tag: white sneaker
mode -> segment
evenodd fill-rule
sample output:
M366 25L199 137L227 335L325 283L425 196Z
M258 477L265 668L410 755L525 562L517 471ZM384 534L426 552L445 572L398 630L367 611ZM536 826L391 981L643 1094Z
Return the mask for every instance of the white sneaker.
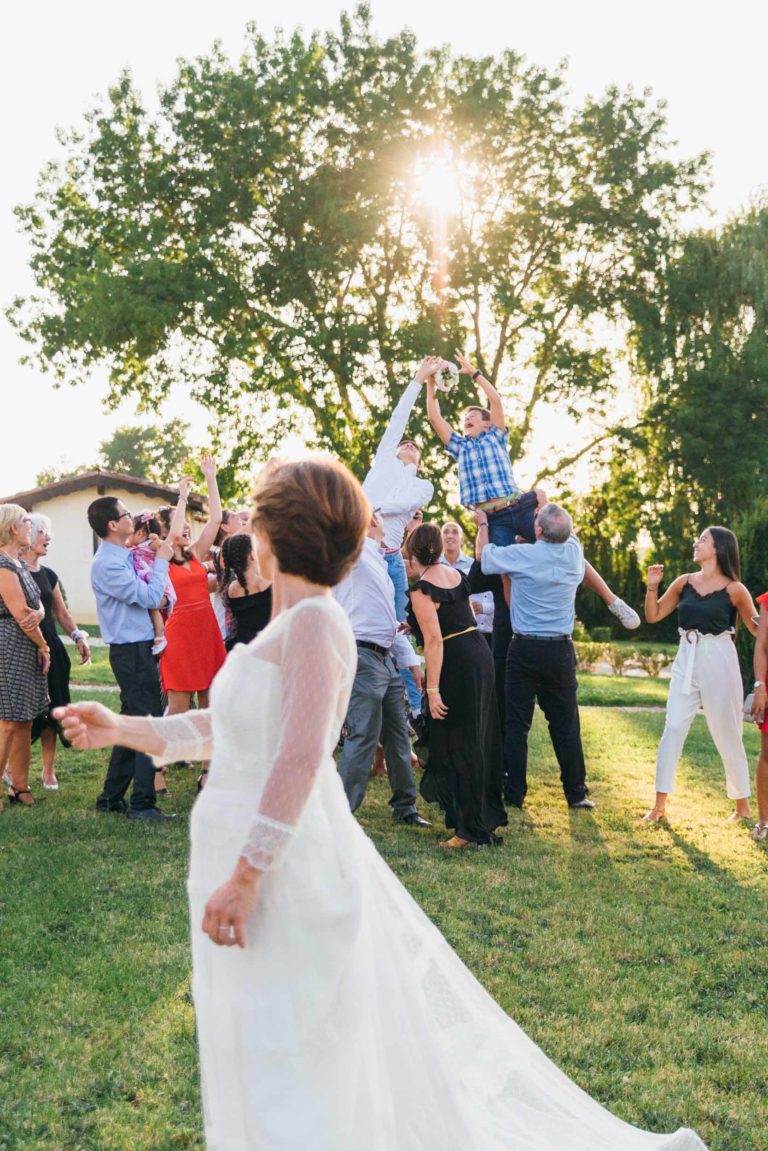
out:
M151 650L153 655L159 655L167 646L167 639L163 636L159 636L154 639Z
M623 626L628 629L633 630L639 627L641 622L639 615L627 604L618 597L612 603L608 605L608 610L617 617Z

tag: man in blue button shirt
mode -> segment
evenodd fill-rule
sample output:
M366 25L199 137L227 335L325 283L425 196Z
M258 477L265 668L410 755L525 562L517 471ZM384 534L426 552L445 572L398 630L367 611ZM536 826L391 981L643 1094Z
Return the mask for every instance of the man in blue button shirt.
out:
M87 515L90 526L101 541L92 563L91 577L102 638L109 646L110 664L120 689L121 715L162 715L160 686L156 660L152 654L153 628L148 612L161 606L168 574L168 565L173 553L170 543L164 540L158 547L152 573L147 584L141 580L134 569L128 545L133 529L133 517L120 500L113 497L102 497L90 504ZM176 817L159 811L156 805L153 762L146 754L116 745L112 751L102 791L96 802L97 811L127 812L129 818L149 822L165 822ZM133 780L133 788L129 807L124 797Z
M571 808L592 809L595 805L587 798L586 773L576 695L575 655L571 638L575 616L575 594L585 575L585 562L581 545L573 534L571 516L555 504L547 503L537 511L534 526L536 541L530 545L497 546L487 543L487 517L477 516L482 571L488 574L508 574L512 580L511 617L513 635L507 652L506 681L505 800L521 808L527 792L527 740L537 699L546 716L567 802Z

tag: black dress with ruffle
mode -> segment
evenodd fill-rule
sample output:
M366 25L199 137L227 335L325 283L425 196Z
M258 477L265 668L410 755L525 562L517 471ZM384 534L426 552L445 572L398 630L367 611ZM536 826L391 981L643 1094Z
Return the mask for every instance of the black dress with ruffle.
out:
M31 737L33 742L37 739L47 726L60 733L60 726L51 716L51 709L68 705L71 701L69 684L70 680L71 663L69 655L57 631L53 609L53 597L54 591L59 582L58 576L52 569L42 566L38 570L29 572L40 592L41 602L46 614L40 625L40 629L50 648L50 667L47 680L48 684L49 704L48 708L34 720ZM66 746L70 746L67 741L61 740Z
M435 602L442 636L450 636L444 643L440 688L441 697L448 710L444 720L432 719L425 704L427 760L420 787L424 799L438 804L445 813L445 825L459 837L478 844L495 843L494 830L508 822L502 798L503 760L495 693L493 659L487 643L475 625L475 618L469 603L470 588L464 574L456 588L441 588L421 579L414 587L426 594ZM419 643L424 644L413 610L409 605L408 620Z

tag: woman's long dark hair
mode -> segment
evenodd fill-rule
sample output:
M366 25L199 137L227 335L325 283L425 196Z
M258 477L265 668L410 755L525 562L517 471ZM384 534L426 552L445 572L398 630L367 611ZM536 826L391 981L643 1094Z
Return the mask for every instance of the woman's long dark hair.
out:
M162 537L167 539L175 509L173 506L163 506L157 510L157 518L161 526L165 529L164 534L160 532ZM181 548L182 558L178 560L175 555L168 561L172 564L181 565L190 561L193 554L190 548Z
M706 529L712 536L717 561L721 571L730 580L739 581L741 577L740 570L740 558L738 542L733 532L723 526L711 526Z
M409 556L414 558L424 566L429 566L438 562L443 552L443 543L440 528L435 524L421 524L411 532L406 542L406 550Z
M253 552L253 540L250 534L241 533L233 536L225 537L221 550L222 573L219 582L219 588L222 599L226 602L228 598L227 591L234 578L248 595L246 571L250 557Z

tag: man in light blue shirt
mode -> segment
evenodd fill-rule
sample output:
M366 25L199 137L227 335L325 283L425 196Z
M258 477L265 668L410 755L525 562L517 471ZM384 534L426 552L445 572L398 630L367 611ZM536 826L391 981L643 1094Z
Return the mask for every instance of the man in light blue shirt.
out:
M140 579L133 566L128 541L133 532L133 516L115 497L100 497L88 507L89 524L101 542L92 562L91 577L102 637L109 646L110 663L120 690L121 715L162 715L160 686L156 660L152 654L153 628L148 612L161 606L168 574L169 561L173 554L170 542L160 542L150 578L147 583ZM158 811L154 783L155 767L149 756L125 747L114 746L102 790L96 802L97 811L126 812L129 818L149 822L163 822L176 818ZM129 807L124 797L133 780L133 788Z
M512 583L511 616L513 636L506 656L505 800L521 808L527 792L527 742L536 700L545 712L566 798L571 808L592 809L595 805L587 798L586 773L576 696L575 655L571 639L575 616L575 594L586 573L582 548L572 531L571 516L555 504L547 503L535 513L535 542L530 545L496 546L490 543L482 547L481 564L484 574L509 574ZM480 542L487 538L487 520L480 519L478 526Z

